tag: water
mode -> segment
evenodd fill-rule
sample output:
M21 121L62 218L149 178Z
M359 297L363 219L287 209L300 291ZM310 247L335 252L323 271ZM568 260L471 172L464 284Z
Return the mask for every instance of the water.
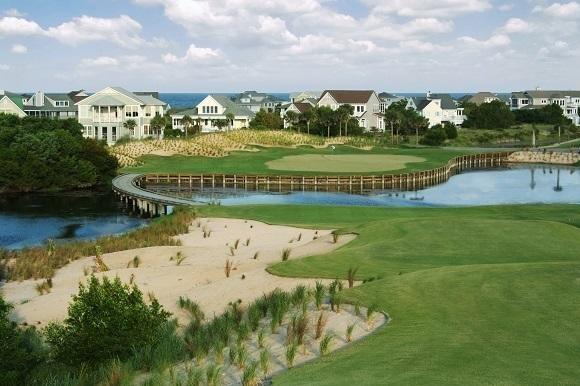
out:
M315 192L270 193L228 189L207 189L193 193L190 197L196 201L206 203L218 203L226 206L267 204L272 205L293 204L402 207L430 207L526 204L580 204L580 168L566 167L530 166L516 166L506 169L467 172L453 177L446 183L416 192L371 191L366 194L358 194Z
M160 93L159 96L161 100L167 103L174 109L181 109L192 108L201 102L209 93ZM287 93L268 93L284 101L289 101L291 96ZM239 93L212 93L218 95L222 95L230 97L237 95Z
M101 236L119 234L146 224L145 220L129 216L123 213L122 208L111 192L83 192L78 193L40 194L0 196L0 248L15 249L43 244L47 239L54 239L58 242L83 239L93 239Z

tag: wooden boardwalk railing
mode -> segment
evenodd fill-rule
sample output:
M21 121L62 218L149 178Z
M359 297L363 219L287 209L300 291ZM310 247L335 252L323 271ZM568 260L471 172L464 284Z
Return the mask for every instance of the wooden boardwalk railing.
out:
M159 185L166 187L166 191L189 191L222 188L228 188L277 192L304 191L330 191L359 192L367 190L391 190L410 191L419 190L446 182L450 177L465 170L497 168L507 165L510 152L489 153L459 156L449 161L446 165L430 170L399 174L367 175L341 175L319 176L279 175L192 174L149 174L141 176L140 183L145 189Z

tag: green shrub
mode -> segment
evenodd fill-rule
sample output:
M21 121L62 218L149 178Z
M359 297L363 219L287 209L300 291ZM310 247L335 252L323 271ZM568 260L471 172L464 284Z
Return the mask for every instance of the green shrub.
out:
M93 276L89 280L87 286L79 284L79 293L74 296L68 311L68 315L63 324L51 323L45 330L46 339L52 349L52 353L58 361L74 365L99 362L116 357L123 359L130 355L134 347L143 346L155 342L161 328L166 322L170 314L164 310L154 298L151 305L145 304L141 291L135 286L129 286L121 282L119 278L112 280L105 277L102 281Z

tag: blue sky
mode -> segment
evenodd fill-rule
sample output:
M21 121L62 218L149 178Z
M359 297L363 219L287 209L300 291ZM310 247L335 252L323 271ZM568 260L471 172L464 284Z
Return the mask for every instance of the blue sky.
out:
M580 77L576 74L580 64L580 1L516 0L144 0L86 0L64 1L42 0L1 0L0 8L0 89L19 91L63 91L77 89L95 91L108 85L116 85L135 90L157 90L165 92L227 92L254 89L276 92L332 88L371 88L379 91L422 92L428 90L454 92L489 90L508 91L538 87L549 88L580 89Z

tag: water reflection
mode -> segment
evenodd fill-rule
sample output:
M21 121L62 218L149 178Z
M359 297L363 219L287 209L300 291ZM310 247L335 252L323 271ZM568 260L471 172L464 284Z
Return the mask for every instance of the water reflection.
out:
M208 189L192 192L180 192L197 202L227 205L276 204L354 205L367 206L416 207L499 205L510 204L549 203L580 203L580 174L575 167L562 167L527 165L504 169L469 172L452 177L447 183L416 192L411 191L401 192L376 190L358 194L318 192L307 192L275 193L246 191L242 189Z
M42 244L49 238L62 241L82 239L91 239L106 235L119 234L143 225L145 220L129 216L123 213L123 208L110 191L104 192L92 192L1 196L0 201L0 248L15 249Z

